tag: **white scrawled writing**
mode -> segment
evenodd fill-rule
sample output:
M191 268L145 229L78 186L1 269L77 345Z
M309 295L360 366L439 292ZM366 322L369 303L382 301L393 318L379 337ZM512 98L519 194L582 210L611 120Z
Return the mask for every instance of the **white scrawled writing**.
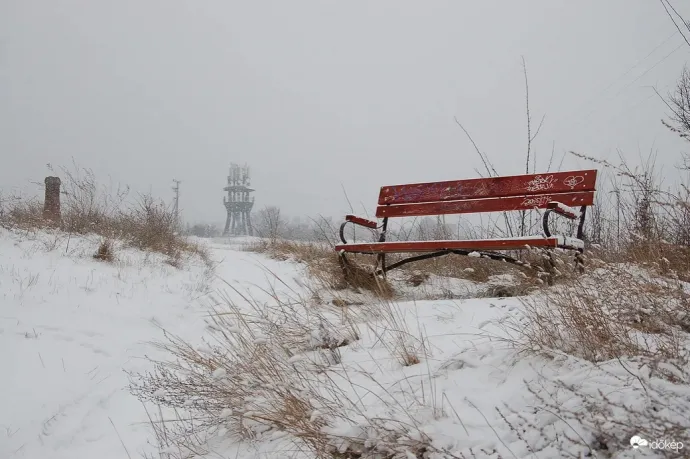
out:
M537 176L527 183L527 190L531 192L544 191L552 188L557 180L551 175L546 176Z
M551 196L538 196L536 197L528 197L523 200L522 206L529 207L541 207L547 204L552 200Z
M567 186L568 186L572 189L576 186L584 181L586 179L582 176L570 176L565 179L564 179L563 183Z

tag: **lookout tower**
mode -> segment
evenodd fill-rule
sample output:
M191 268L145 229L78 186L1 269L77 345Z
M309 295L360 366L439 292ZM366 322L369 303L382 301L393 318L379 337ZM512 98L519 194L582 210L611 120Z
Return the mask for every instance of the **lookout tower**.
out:
M227 180L227 185L224 189L228 194L223 200L227 213L227 217L225 227L223 232L223 236L229 236L252 235L253 232L251 222L250 214L254 204L254 197L248 196L255 190L249 187L250 183L249 166L240 166L232 162Z

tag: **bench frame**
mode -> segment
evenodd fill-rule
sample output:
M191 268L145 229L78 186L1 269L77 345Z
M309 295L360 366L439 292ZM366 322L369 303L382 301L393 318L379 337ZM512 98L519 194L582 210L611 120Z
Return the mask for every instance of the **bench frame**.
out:
M339 234L342 244L335 247L343 264L347 265L346 253L364 253L377 255L375 273L385 276L388 271L409 263L451 254L479 256L535 268L501 251L539 248L548 250L547 269L551 274L554 268L552 249L575 250L575 263L581 273L584 269L584 225L587 206L593 205L597 170L581 170L563 172L424 183L381 187L376 215L382 219L382 223L348 214L340 227ZM531 236L502 239L386 242L388 218L410 216L432 216L445 214L520 211L545 208L542 218L543 236ZM549 219L552 213L571 220L579 220L575 237L553 236L549 227ZM348 243L345 237L345 228L349 224L365 227L376 233L378 242L368 243ZM422 252L388 265L386 261L386 253L408 253Z

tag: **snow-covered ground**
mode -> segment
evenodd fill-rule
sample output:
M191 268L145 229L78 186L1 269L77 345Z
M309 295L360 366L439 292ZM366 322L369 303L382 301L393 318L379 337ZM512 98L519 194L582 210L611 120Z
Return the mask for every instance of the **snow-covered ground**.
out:
M209 334L209 295L220 288L242 305L241 297L224 282L250 294L258 303L273 301L272 294L289 295L305 291L304 268L287 261L278 262L218 241L209 246L215 265L215 277L201 261L189 261L180 269L167 265L162 257L117 247L114 265L93 260L98 239L66 237L50 233L21 234L0 230L0 458L63 459L159 457L147 414L141 403L130 393L128 372L144 372L151 369L149 358L166 358L151 342L163 340L163 329L197 345ZM439 457L525 457L556 458L568 450L575 458L586 449L573 443L595 445L597 441L589 432L544 406L543 398L578 409L578 399L562 391L548 392L554 381L564 381L594 395L603 387L622 400L635 396L635 389L623 386L638 377L623 366L594 371L591 365L567 356L554 360L518 354L506 341L505 322L519 326L524 319L519 298L471 298L459 300L396 301L393 307L396 318L424 349L417 349L421 363L404 367L382 337L390 323L380 317L359 325L359 340L341 348L333 373L342 375L341 381L332 380L349 404L327 430L335 436L374 441L366 427L374 419L390 421L390 430L407 430L407 438L398 438L401 457L413 458L417 452L405 450L405 444L426 435ZM253 441L239 441L223 428L210 440L208 458L265 458L310 457L307 453L295 451L289 435L258 431ZM615 457L641 457L652 452L632 449ZM476 285L445 283L470 293ZM542 384L545 395L535 394L534 388ZM305 361L313 356L304 351Z
M0 229L0 458L73 459L127 457L123 442L132 457L140 457L140 452L153 450L146 446L151 434L143 407L128 391L128 371L146 370L145 355L155 356L157 351L148 343L161 340L165 329L193 341L199 341L205 333L205 311L200 301L218 281L210 277L203 262L189 263L181 270L164 263L163 257L134 250L116 249L117 263L109 264L92 259L99 242L98 238L71 238L58 234L17 234ZM289 278L295 269L247 253L217 249L214 253L220 275L229 281L260 285L266 277L262 264ZM249 285L255 295L263 294L259 288Z

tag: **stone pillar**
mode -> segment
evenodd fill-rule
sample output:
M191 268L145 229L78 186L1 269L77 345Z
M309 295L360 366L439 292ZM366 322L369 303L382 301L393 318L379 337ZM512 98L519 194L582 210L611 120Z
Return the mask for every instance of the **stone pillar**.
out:
M43 218L55 222L59 222L61 218L60 197L60 191L61 181L59 177L54 177L50 176L45 178L45 197L43 214Z

